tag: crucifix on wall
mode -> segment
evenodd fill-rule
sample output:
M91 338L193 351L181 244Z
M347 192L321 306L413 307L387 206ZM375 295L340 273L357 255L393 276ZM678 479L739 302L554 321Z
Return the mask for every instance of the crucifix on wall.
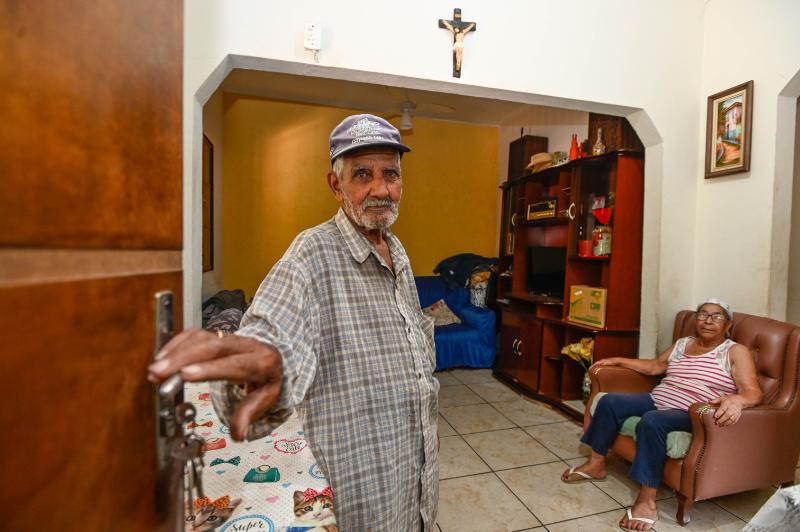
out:
M464 36L471 31L476 31L476 23L462 21L461 16L461 9L455 7L453 16L453 20L439 19L438 23L439 27L447 29L453 33L454 44L453 45L453 76L460 79L462 59L464 46Z

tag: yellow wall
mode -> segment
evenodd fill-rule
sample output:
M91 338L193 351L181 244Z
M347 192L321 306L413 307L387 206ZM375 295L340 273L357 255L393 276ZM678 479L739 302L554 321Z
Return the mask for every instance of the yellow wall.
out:
M339 108L290 103L226 94L224 114L223 240L224 284L226 289L243 288L250 298L270 268L280 257L298 232L329 219L338 207L325 181L330 165L328 158L328 134L344 116L360 111ZM399 218L393 229L406 247L415 275L429 275L440 260L456 253L470 252L488 256L496 256L498 128L416 118L413 131L402 136L413 151L403 158L404 193Z

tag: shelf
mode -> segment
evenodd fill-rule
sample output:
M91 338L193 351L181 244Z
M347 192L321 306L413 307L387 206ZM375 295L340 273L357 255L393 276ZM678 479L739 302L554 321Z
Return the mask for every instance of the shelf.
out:
M557 173L571 168L578 165L601 165L610 164L610 161L620 155L632 156L642 158L644 154L640 151L636 150L623 149L621 150L611 151L601 155L582 157L557 166L553 166L535 173L528 173L509 180L502 184L499 188L506 188L511 185L520 183L535 179L550 177Z
M597 262L606 262L611 259L611 255L603 256L598 256L584 257L577 255L568 258L568 260L573 261Z
M512 293L507 295L507 297L528 302L541 304L548 305L554 305L563 306L563 300L547 296L540 296L523 293Z
M526 220L518 223L518 225L529 226L541 226L562 225L566 225L570 222L569 218L564 217L560 218L550 218L530 220Z
M621 329L599 328L593 327L564 319L560 321L563 324L574 328L591 332L606 332L629 333L638 333L640 329Z

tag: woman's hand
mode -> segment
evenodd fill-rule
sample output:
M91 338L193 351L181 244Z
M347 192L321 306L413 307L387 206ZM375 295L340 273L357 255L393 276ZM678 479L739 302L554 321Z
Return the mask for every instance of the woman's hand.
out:
M591 367L612 366L618 366L623 359L624 358L618 357L609 357L611 358L606 358L598 361L594 363Z
M739 395L728 395L719 397L708 402L713 405L718 405L716 412L714 414L715 422L718 426L722 427L731 425L735 423L740 419L742 410L746 405L745 399Z

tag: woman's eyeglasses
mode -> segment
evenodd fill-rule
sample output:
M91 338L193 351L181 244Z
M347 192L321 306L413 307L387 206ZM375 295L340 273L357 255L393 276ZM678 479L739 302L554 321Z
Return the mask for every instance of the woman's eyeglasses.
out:
M705 311L700 311L696 313L696 319L699 321L706 321L709 317L715 322L721 322L726 320L727 316L722 313L715 313L711 314Z

